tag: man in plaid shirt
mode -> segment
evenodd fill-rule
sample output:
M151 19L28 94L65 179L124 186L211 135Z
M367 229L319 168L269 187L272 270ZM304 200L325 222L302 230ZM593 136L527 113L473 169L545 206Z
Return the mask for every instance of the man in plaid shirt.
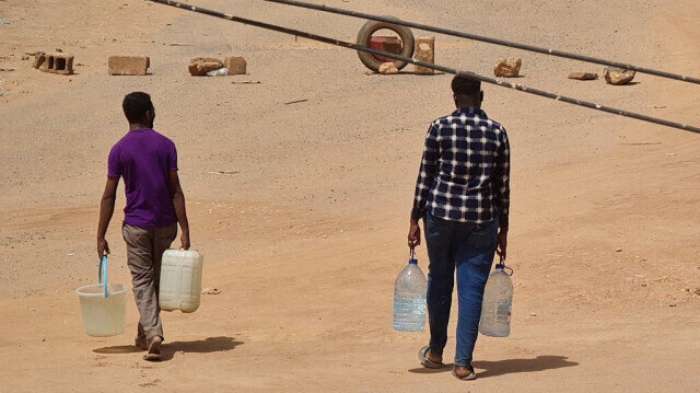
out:
M498 123L490 119L481 108L483 97L480 81L458 74L451 83L457 111L433 122L427 134L416 188L408 238L410 248L420 245L421 238L419 220L423 219L430 263L429 267L427 300L431 335L430 345L421 350L422 365L429 368L443 368L442 355L447 339L447 331L456 269L459 311L454 375L463 381L477 378L471 363L478 330L484 289L495 253L505 260L508 234L510 154L506 130Z

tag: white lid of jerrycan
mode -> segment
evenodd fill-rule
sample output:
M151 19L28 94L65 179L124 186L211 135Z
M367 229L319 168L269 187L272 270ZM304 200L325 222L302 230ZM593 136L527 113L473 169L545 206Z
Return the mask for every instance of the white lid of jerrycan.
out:
M159 300L161 309L165 311L170 311L179 310L185 313L190 313L195 311L199 308L202 286L203 256L195 250L170 249L165 251L162 258L160 283Z

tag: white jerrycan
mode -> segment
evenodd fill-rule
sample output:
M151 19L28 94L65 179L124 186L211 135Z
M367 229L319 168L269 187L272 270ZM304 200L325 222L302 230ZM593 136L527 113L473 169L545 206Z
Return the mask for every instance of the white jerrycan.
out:
M513 293L513 286L511 277L513 273L512 269L506 266L504 261L501 261L490 275L487 282L484 293L481 316L479 327L479 331L486 336L499 337L506 337L510 335L510 330Z
M169 249L164 252L162 259L159 296L159 300L160 308L165 311L169 311L180 310L185 313L190 313L196 311L200 304L202 284L203 256L196 251L192 250L179 250Z

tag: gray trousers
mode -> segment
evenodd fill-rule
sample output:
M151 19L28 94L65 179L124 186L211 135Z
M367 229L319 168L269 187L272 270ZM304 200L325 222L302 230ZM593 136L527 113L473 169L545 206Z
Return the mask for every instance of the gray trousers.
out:
M133 290L135 300L140 316L138 327L138 338L144 338L148 340L156 336L163 337L163 329L160 317L159 290L162 255L170 246L177 236L177 225L148 230L124 224L122 231L127 247L127 262L132 276Z

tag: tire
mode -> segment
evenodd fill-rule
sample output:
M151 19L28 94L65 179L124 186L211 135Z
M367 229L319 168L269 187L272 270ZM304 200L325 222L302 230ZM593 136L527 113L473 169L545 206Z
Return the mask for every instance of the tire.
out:
M369 47L371 38L374 33L382 29L387 29L396 33L402 41L403 45L401 56L412 58L414 53L415 40L412 31L406 27L384 22L369 21L363 25L358 34L356 43L359 45ZM372 54L365 52L358 51L358 55L362 63L368 68L373 71L378 72L380 65L385 62ZM393 62L400 71L408 64L404 61L393 60Z

